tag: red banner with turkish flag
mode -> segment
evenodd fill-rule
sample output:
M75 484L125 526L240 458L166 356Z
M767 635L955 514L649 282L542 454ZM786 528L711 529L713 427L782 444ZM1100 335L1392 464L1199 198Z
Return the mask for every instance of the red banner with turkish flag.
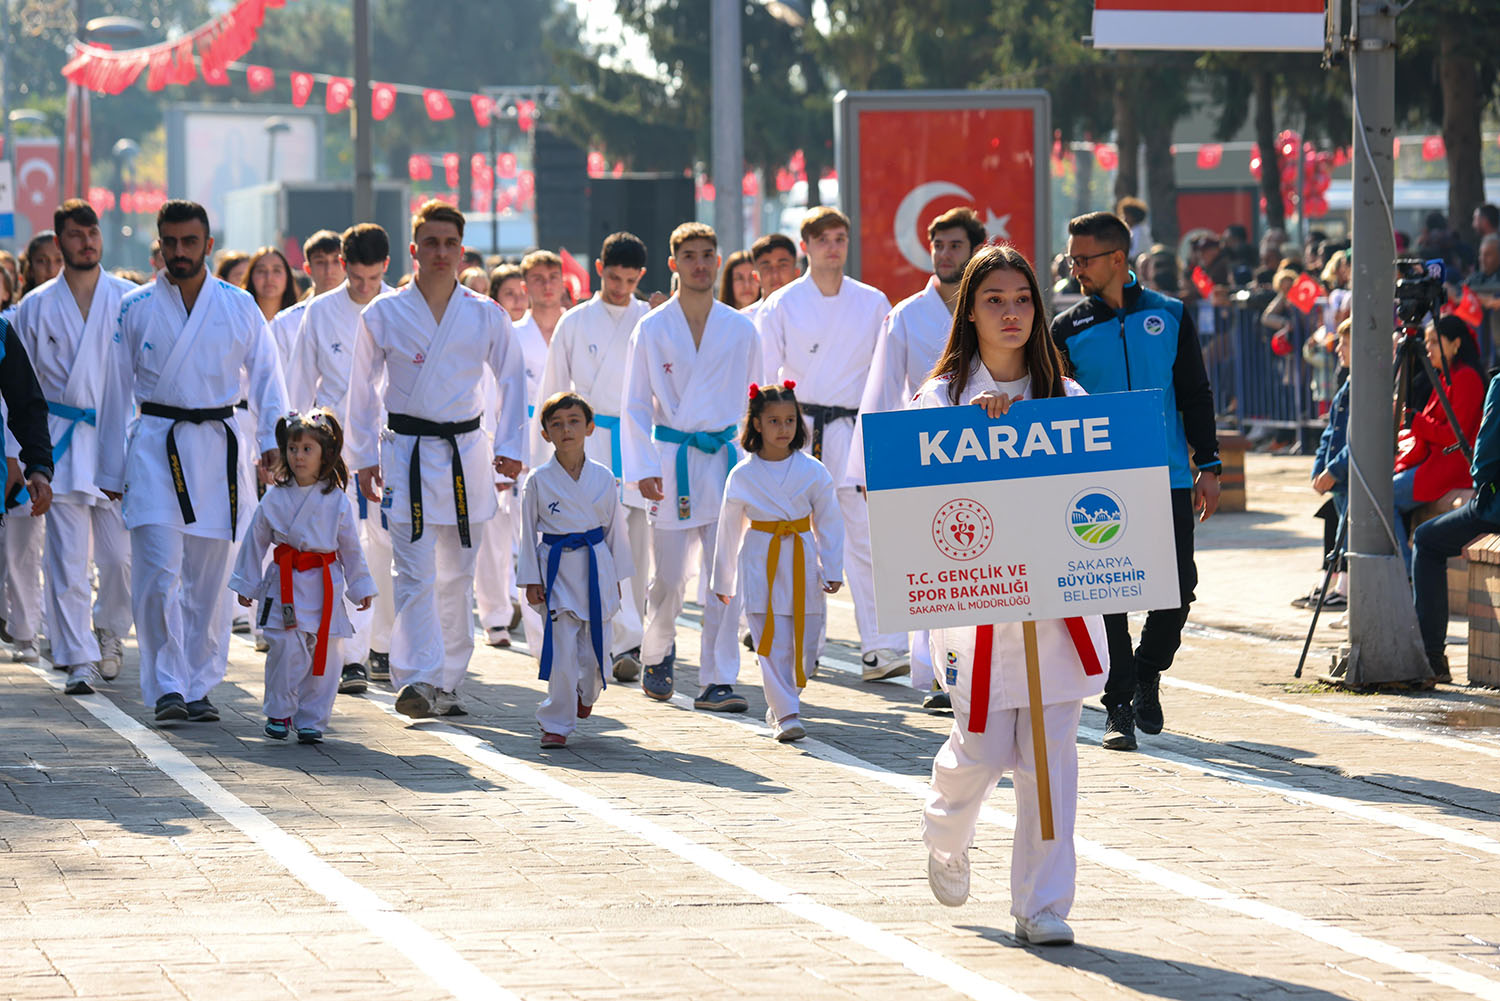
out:
M334 77L327 83L325 98L325 110L330 114L339 114L349 105L352 94L353 83L350 79L343 77Z
M562 271L564 280L568 285L575 303L585 301L590 295L590 278L588 270L564 248L559 247L559 256L562 262Z
M1309 275L1304 274L1297 279L1287 294L1287 299L1292 305L1305 314L1310 313L1316 304L1317 300L1323 293L1323 288L1320 283Z
M893 302L923 290L933 272L926 227L936 216L961 205L974 208L991 241L1009 242L1046 271L1046 214L1048 154L1051 141L1047 95L1037 92L990 92L976 91L897 94L842 94L838 100L839 183L841 205L852 221L850 265L854 276L881 289Z
M384 121L392 112L396 103L396 90L392 85L384 83L376 83L372 85L371 104L371 116L376 121Z
M448 119L453 117L454 113L450 100L443 91L435 89L426 89L423 93L424 104L429 117L435 121Z
M1476 295L1469 286L1464 286L1459 300L1452 312L1471 327L1477 328L1483 319L1483 307Z
M1208 299L1212 297L1215 287L1214 281L1201 266L1195 266L1191 274L1191 280L1202 298Z
M312 75L304 72L292 72L290 76L292 99L293 105L299 108L305 106L313 91L314 85L314 79Z

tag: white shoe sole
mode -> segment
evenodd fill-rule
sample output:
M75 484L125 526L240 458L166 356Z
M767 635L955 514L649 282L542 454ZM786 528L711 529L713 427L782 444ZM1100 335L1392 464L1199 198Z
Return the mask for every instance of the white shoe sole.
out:
M862 670L862 681L870 681L900 677L909 675L911 670L909 661L897 661L881 666L865 666Z
M1021 921L1017 920L1015 927L1015 936L1023 942L1035 945L1069 945L1074 944L1075 936L1070 928L1065 931L1061 930L1049 933L1035 932L1028 932Z

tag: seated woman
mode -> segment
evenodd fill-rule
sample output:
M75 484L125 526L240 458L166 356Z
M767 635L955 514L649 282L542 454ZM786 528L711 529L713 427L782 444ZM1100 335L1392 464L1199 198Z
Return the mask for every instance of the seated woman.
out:
M1409 574L1411 566L1410 530L1405 521L1406 516L1426 503L1440 499L1450 491L1472 487L1469 461L1461 449L1448 449L1456 443L1456 436L1436 391L1415 417L1410 428L1400 433L1394 475L1395 532ZM1426 334L1426 350L1451 403L1465 441L1472 445L1481 420L1485 388L1475 341L1467 325L1458 316L1443 316ZM1448 372L1444 375L1445 359Z

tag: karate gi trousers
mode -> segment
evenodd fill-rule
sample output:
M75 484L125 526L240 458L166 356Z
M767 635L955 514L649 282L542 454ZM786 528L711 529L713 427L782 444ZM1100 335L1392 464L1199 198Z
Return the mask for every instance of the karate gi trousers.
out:
M470 523L471 547L461 547L457 526L427 523L421 538L411 542L411 525L389 521L394 569L394 616L390 640L391 682L397 689L407 684L426 683L447 691L456 691L463 679L474 649L473 594L476 557L490 526L485 522Z
M758 657L763 679L763 689L768 706L779 721L800 712L800 690L797 686L794 666L795 656L795 621L793 616L777 614L774 618L774 631L769 656ZM803 664L804 676L811 677L818 651L817 641L823 626L823 615L809 613L805 617ZM753 638L762 636L766 618L763 612L751 612L746 615Z
M35 641L42 627L43 601L42 571L46 517L31 517L29 501L7 513L0 528L6 538L4 554L7 581L5 615L8 631L16 641Z
M556 613L552 628L553 656L546 697L537 709L536 718L543 732L564 735L572 734L577 725L577 705L580 699L585 706L593 706L603 690L603 678L595 656L587 622L567 610ZM610 647L610 623L606 622L602 625L604 650Z
M643 665L660 664L675 644L676 620L684 605L688 577L695 566L693 559L701 549L701 567L712 567L716 542L717 522L686 529L652 529L654 573L648 596L646 624L641 648ZM704 604L698 686L732 685L737 681L739 670L739 639L737 631L742 602L736 595L728 606L712 598Z
M229 540L189 535L170 525L144 525L130 530L132 603L140 655L140 681L145 704L151 708L161 696L175 691L188 701L203 699L226 674L230 621L227 604L219 597L228 590L232 544Z
M56 500L46 514L46 538L44 546L44 596L53 663L64 667L98 662L101 654L94 629L101 629L124 638L131 629L130 540L117 503L91 505ZM97 570L97 594L91 605L90 561Z
M326 732L340 677L340 639L330 637L324 674L318 677L312 673L313 658L317 637L317 633L268 627L263 630L269 646L265 664L264 711L267 718L290 718L293 730L308 727Z
M373 516L359 521L361 540L368 567L378 589L369 609L361 612L352 602L346 606L355 634L343 643L343 655L350 664L365 663L371 650L389 654L394 610L393 556L390 533L381 523L378 508L372 503L368 509Z

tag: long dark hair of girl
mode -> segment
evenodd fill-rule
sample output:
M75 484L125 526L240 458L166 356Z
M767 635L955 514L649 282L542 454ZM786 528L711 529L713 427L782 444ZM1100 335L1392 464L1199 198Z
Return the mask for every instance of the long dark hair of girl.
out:
M1462 319L1451 315L1438 318L1435 328L1438 335L1442 340L1459 342L1459 348L1449 364L1450 371L1461 365L1468 366L1480 376L1482 383L1488 383L1488 375L1482 363L1474 336Z
M349 473L342 455L344 440L343 429L331 411L326 408L320 408L306 413L293 412L279 420L276 427L276 438L280 455L280 464L275 475L277 485L287 486L295 484L295 479L290 470L287 454L288 443L294 438L307 436L317 441L322 449L318 478L324 485L322 493L329 493L336 489L346 489L349 481Z
M796 429L790 447L792 451L800 451L806 443L807 433L802 411L794 392L796 382L789 380L782 384L765 386L749 385L747 410L739 442L746 452L758 454L764 445L763 435L755 426L754 421L769 403L790 402L794 407L797 419Z
M298 300L297 284L288 260L280 250L269 246L262 246L251 256L245 274L243 287L259 300L259 294L254 284L255 267L265 258L272 257L279 259L284 269L286 280L277 310L278 312L296 304Z
M949 376L948 393L951 404L958 404L962 399L979 351L978 331L971 318L979 288L986 277L995 270L1010 270L1023 275L1029 284L1034 308L1033 326L1024 349L1033 399L1064 396L1062 358L1051 336L1044 302L1034 270L1023 254L1005 243L982 248L969 262L962 277L948 342L929 378Z

